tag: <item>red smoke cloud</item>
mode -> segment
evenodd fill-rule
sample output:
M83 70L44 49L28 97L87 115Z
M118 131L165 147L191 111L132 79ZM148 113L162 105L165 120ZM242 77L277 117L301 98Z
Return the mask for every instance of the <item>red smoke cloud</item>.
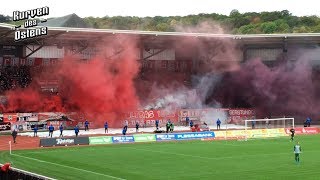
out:
M226 108L255 108L262 117L271 115L303 115L316 114L320 111L319 104L320 96L316 93L320 88L319 74L314 81L311 66L305 63L294 63L290 69L286 66L290 63L280 65L274 68L269 68L258 60L249 60L242 66L239 60L243 59L243 50L231 39L195 37L177 37L176 41L170 40L167 48L175 49L176 61L190 61L192 67L184 72L167 71L169 69L144 70L144 76L137 78L140 67L136 57L139 51L135 50L135 42L129 40L119 43L122 39L108 42L108 48L115 48L121 45L125 47L118 58L105 60L102 55L91 60L87 63L81 62L79 58L71 57L64 58L59 65L50 71L46 71L34 77L34 83L27 88L7 92L8 104L4 111L37 112L52 111L67 112L83 112L91 120L100 121L109 120L118 120L121 113L139 108L141 104L145 107L149 104L151 108L168 108L164 106L157 106L157 102L168 101L168 103L177 102L182 107L199 108L214 104L218 104ZM39 86L35 81L42 76L47 77L55 75L59 80L59 94L55 96L46 96L39 92ZM205 29L196 32L209 32ZM200 81L193 84L192 79ZM223 33L220 28L217 33ZM194 31L187 28L187 32Z
M65 57L57 66L52 67L33 77L34 81L28 88L9 91L6 94L8 100L4 111L7 112L13 111L17 112L78 112L85 113L87 118L95 121L99 120L103 121L107 120L101 118L106 118L110 121L115 120L124 112L139 108L139 100L134 85L134 79L137 75L140 67L136 58L138 51L136 51L135 44L131 41L127 40L122 44L125 50L120 55L113 59L102 57L103 53L99 54L102 55L86 62L82 61L75 57ZM44 79L54 77L59 81L59 94L53 96L41 93L39 85L36 83L38 79ZM113 113L108 117L100 117L106 113ZM101 49L113 49L113 45L109 47Z

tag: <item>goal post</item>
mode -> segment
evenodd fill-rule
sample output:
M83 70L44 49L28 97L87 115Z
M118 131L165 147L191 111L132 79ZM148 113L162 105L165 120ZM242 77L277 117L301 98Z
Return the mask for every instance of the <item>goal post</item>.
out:
M295 123L294 122L294 118L272 118L270 119L267 118L263 119L257 119L245 120L245 140L247 140L248 136L248 132L249 130L258 129L268 129L285 128L289 128L294 127Z

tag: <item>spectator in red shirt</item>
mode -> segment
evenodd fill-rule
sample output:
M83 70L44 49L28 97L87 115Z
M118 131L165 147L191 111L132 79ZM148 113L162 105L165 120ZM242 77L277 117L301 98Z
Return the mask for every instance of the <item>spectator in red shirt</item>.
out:
M12 164L9 163L4 164L1 168L1 171L4 172L8 172L9 168L10 170L10 165Z

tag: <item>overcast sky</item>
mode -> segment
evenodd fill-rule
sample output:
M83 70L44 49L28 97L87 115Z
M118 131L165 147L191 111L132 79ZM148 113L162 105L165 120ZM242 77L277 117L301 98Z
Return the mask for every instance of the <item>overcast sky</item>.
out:
M191 14L208 13L216 13L228 15L232 9L238 9L241 13L246 12L254 12L283 10L286 9L290 11L293 15L301 16L306 15L315 15L320 16L319 0L28 0L16 0L12 1L4 0L0 6L0 14L3 14L11 16L13 11L17 10L21 11L45 6L49 6L50 10L50 15L45 17L57 17L75 13L81 17L85 17L92 16L96 17L111 16L138 16L142 17L149 16L171 16L178 15L182 16Z

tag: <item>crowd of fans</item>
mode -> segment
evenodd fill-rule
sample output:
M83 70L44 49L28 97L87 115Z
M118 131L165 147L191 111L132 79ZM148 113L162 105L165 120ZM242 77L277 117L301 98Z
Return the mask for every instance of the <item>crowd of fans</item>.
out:
M0 70L0 93L2 93L8 90L13 89L20 88L24 88L28 86L32 80L30 72L30 68L27 66L8 66L1 69Z

